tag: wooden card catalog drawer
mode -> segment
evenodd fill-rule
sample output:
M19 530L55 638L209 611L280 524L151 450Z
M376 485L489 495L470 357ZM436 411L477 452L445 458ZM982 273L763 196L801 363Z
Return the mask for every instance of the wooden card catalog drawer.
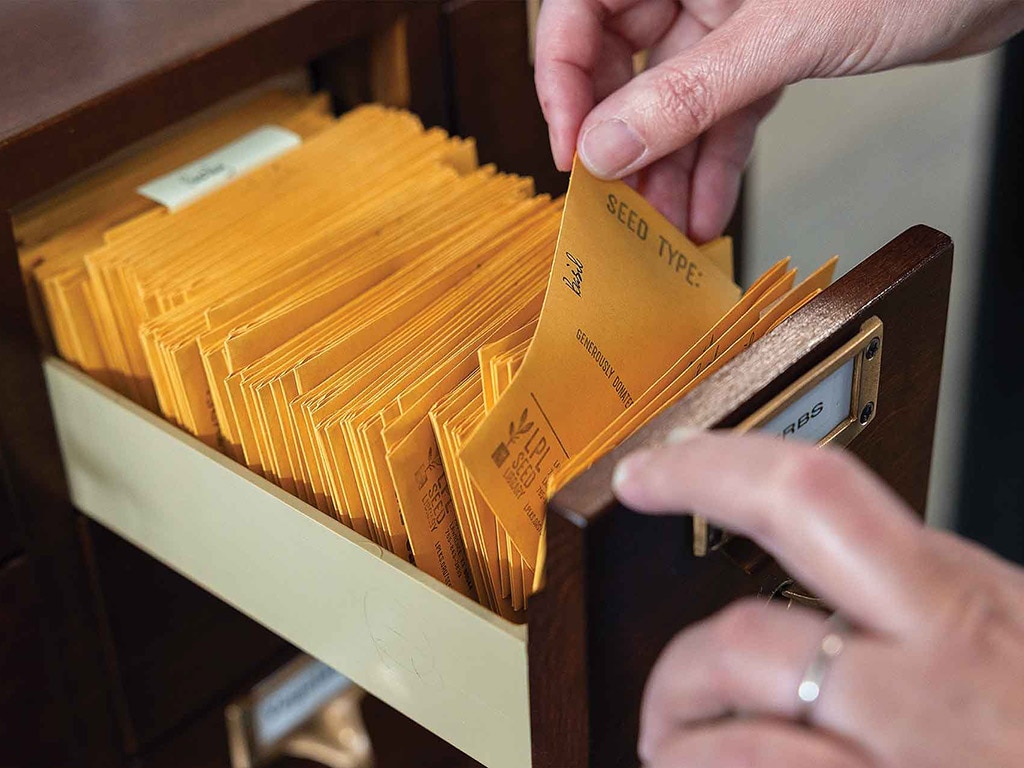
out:
M884 247L557 494L549 505L546 587L531 599L527 628L504 621L357 534L60 361L46 360L45 371L72 501L82 511L312 655L320 658L384 701L490 768L575 768L634 765L640 694L656 656L675 632L745 594L770 595L787 577L757 549L723 548L695 558L689 519L640 517L616 504L610 482L615 461L634 448L658 443L673 427L726 428L738 425L853 338L869 319L877 318L885 328L885 358L878 375L877 406L869 425L847 445L917 509L923 512L930 462L952 256L950 239L927 227L915 227Z

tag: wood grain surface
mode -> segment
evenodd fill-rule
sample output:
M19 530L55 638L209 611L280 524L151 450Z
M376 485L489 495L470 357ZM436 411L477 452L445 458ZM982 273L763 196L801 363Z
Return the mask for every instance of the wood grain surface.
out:
M419 65L413 74L439 82L426 68L426 56L417 53L417 46L436 47L436 36L422 33L431 27L425 19L439 19L440 4L431 0L394 0L390 1L226 0L219 2L124 2L120 0L11 0L3 9L4 46L0 46L0 206L7 207L44 190L127 145L228 96L285 71L304 66L350 42L382 30L405 12L415 17L411 60ZM428 112L429 122L440 122L436 95L417 90L415 107Z

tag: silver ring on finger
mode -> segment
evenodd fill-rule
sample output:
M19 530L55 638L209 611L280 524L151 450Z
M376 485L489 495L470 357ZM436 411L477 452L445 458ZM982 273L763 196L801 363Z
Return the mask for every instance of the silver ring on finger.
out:
M800 719L805 722L809 720L812 711L821 694L822 687L834 662L844 650L849 624L837 614L833 614L828 620L829 630L822 639L811 662L806 669L797 690Z

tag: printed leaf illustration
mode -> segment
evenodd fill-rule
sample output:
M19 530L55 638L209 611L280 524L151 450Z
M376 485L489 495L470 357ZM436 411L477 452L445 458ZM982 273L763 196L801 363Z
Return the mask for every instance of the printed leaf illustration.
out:
M428 458L428 469L441 468L442 464L436 445L431 445L429 449Z
M517 437L527 433L533 428L533 421L526 422L529 416L528 409L524 408L521 414L518 428L516 432Z

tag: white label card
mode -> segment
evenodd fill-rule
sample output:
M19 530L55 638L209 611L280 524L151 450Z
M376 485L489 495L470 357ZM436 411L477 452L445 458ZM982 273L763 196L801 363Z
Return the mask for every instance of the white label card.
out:
M138 187L136 191L162 205L172 212L223 186L233 179L279 156L302 143L301 136L284 128L268 125L256 129L238 139L195 161Z
M832 373L781 411L758 429L779 437L815 443L819 442L850 417L855 357Z
M325 704L350 685L350 680L318 660L305 665L282 683L276 684L270 691L257 691L258 699L253 709L253 728L255 744L262 749L270 746L293 731Z

